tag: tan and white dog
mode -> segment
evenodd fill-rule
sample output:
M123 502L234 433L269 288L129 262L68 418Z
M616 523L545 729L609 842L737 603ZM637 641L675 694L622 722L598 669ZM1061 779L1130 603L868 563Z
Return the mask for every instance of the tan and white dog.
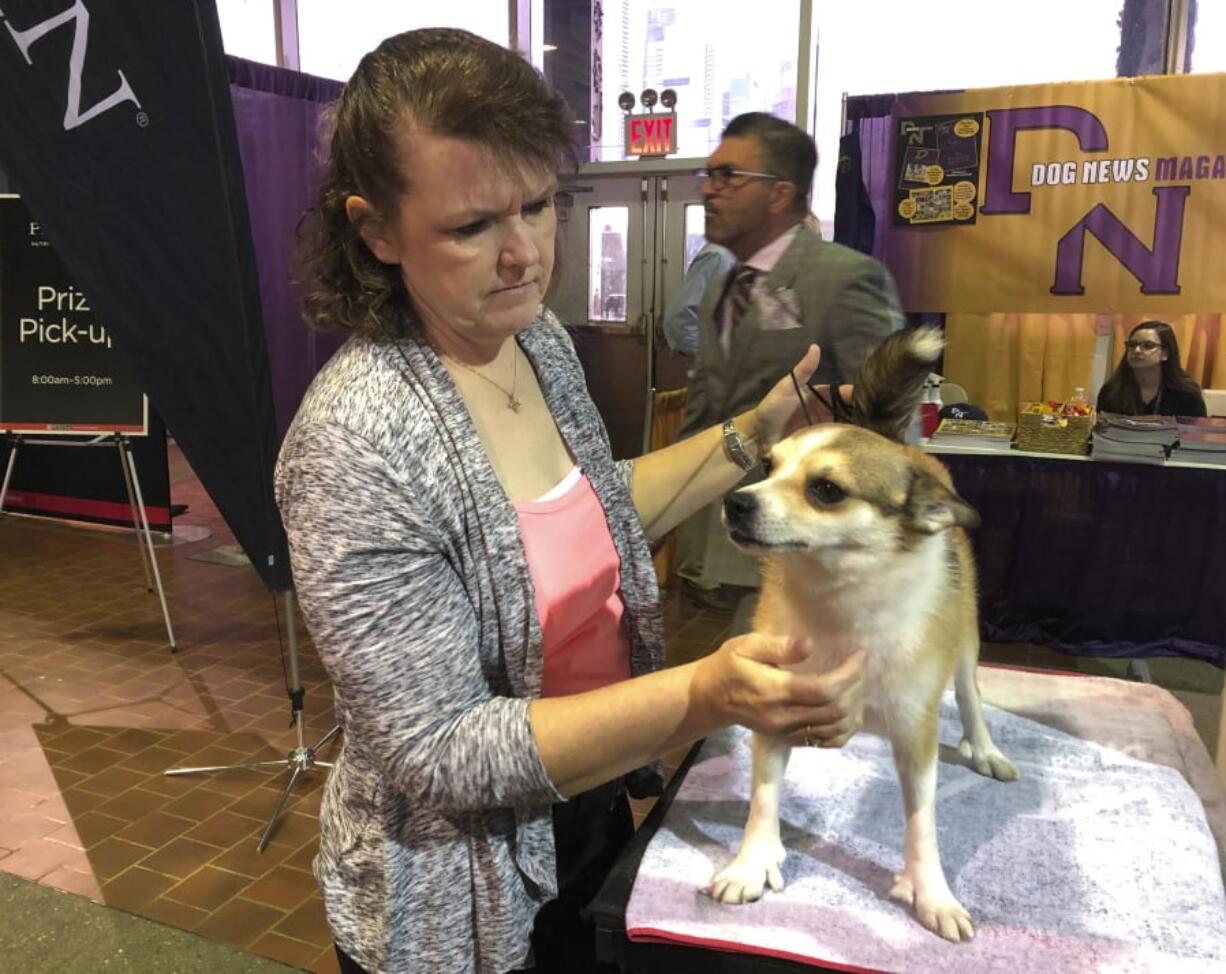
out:
M926 377L944 346L938 330L926 328L893 334L874 351L857 378L854 398L858 425L832 424L810 427L773 446L764 458L766 479L727 496L723 519L735 544L763 560L763 581L753 628L762 633L809 637L814 652L800 667L821 673L833 669L859 649L867 650L863 673L866 725L891 741L906 817L904 868L889 894L910 905L927 928L956 943L973 937L971 917L950 891L939 860L934 814L940 698L952 675L963 729L959 752L977 772L1004 781L1017 779L1018 771L993 743L984 719L976 678L979 645L974 562L964 528L978 525L978 514L954 492L948 472L935 458L901 442ZM719 902L740 903L759 899L766 888L782 889L779 797L792 745L755 733L751 806L742 845L732 862L714 877L708 892Z

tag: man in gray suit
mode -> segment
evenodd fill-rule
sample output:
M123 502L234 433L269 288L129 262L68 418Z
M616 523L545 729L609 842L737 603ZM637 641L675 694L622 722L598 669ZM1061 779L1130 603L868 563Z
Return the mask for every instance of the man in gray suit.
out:
M798 127L765 113L747 113L732 120L706 165L703 187L706 239L729 248L738 261L732 272L706 290L699 311L699 348L689 380L682 437L751 409L774 383L801 359L811 342L821 346L821 361L812 382L831 385L851 382L873 346L903 324L896 291L887 269L876 260L838 244L825 242L804 224L817 157L814 141ZM720 521L719 503L694 516L680 528L680 573L690 594L709 605L728 605L742 589L758 587L758 563L732 548Z

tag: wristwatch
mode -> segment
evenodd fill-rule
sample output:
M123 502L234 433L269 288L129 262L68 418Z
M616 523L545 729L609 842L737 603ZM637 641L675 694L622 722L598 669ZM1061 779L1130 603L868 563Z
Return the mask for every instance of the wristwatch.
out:
M722 434L725 453L729 459L743 470L748 471L752 469L757 465L755 460L751 458L740 435L735 426L733 420L729 419L722 425Z

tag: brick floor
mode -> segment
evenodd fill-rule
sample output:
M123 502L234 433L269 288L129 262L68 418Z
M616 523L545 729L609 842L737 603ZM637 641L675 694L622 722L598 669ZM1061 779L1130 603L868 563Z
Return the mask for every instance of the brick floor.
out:
M334 971L320 897L308 869L315 847L320 773L299 782L268 855L255 848L287 776L282 772L245 771L206 776L163 777L167 767L279 759L295 746L283 676L280 609L252 570L193 560L190 556L235 541L182 458L172 446L172 497L190 509L176 521L212 531L204 541L158 547L157 555L179 648L169 652L157 597L148 592L138 550L127 532L9 516L0 518L0 816L5 825L0 869L313 970ZM312 743L331 727L330 688L301 625L301 673L307 689L306 743Z
M171 445L172 500L190 507L175 523L207 528L212 534L202 541L158 547L157 556L179 649L170 653L157 599L147 591L140 556L129 532L12 516L0 516L0 727L0 869L319 973L337 970L319 894L309 870L317 844L317 815L322 772L300 779L269 849L261 855L255 847L286 780L283 772L242 771L179 777L164 777L166 768L280 759L296 744L284 688L281 609L251 570L195 560L189 557L235 541L179 452ZM665 621L675 659L693 658L719 642L730 620L714 612L689 607L674 597L665 601ZM307 690L304 735L311 745L333 726L330 688L303 626L299 625L301 675ZM650 803L636 804L640 821Z

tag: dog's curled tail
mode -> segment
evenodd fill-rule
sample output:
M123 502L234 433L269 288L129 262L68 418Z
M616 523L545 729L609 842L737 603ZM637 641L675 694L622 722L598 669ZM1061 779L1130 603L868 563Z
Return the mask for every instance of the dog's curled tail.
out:
M853 399L857 424L873 430L890 439L902 442L909 427L917 404L922 400L924 384L944 348L944 339L940 329L928 325L893 333L876 346L862 366L855 380Z

